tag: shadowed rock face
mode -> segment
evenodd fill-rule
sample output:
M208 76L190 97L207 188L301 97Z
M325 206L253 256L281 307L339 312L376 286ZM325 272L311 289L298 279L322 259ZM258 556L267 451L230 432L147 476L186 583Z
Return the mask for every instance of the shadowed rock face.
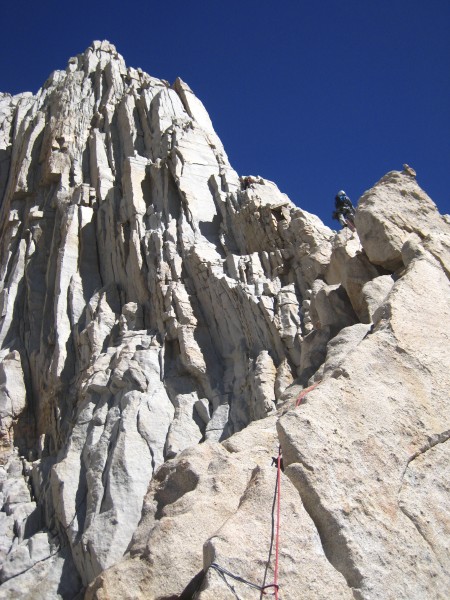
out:
M182 80L170 84L128 67L110 43L95 42L83 54L69 60L66 71L55 71L37 94L0 95L0 405L1 427L0 597L85 598L230 598L230 583L240 598L258 598L261 593L208 567L214 563L259 585L273 582L272 519L276 471L270 464L281 443L285 468L282 478L280 584L285 598L445 598L450 585L448 444L449 430L448 332L450 328L450 226L416 182L412 169L388 174L361 198L355 218L357 233L331 231L316 217L296 207L273 183L258 177L237 177L203 106ZM321 381L298 409L292 405L303 385Z

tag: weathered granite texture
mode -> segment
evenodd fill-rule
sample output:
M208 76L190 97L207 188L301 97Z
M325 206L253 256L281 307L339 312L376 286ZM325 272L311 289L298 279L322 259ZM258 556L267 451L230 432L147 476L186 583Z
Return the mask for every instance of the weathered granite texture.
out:
M417 184L412 169L389 173L360 199L356 217L357 233L331 231L316 217L295 206L273 183L258 177L237 177L203 106L182 80L170 84L129 67L109 42L95 42L83 54L71 59L65 71L55 71L37 94L0 95L0 499L0 598L191 598L230 598L232 584L239 598L259 598L259 592L231 579L228 583L210 564L215 563L260 585L273 581L273 551L269 558L276 470L270 465L280 443L284 459L280 580L283 598L445 598L450 585L448 440L450 433L448 330L450 325L450 225ZM297 410L292 402L304 385L321 381Z

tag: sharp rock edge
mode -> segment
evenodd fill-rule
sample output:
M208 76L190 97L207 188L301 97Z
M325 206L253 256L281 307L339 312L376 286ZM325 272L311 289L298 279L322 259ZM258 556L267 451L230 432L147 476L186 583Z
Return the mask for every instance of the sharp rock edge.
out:
M207 567L213 562L259 585L273 581L273 560L268 564L275 471L269 464L280 442L284 458L280 583L284 598L444 599L450 590L449 445L450 222L419 187L412 168L389 173L359 199L355 232L330 230L316 217L295 206L273 183L257 176L240 177L233 170L202 103L180 78L172 85L129 67L109 42L94 42L84 53L70 59L65 71L55 71L36 94L0 95L0 414L1 418L0 515L0 598L200 598L229 598L231 584L240 598L258 598L260 593ZM297 410L292 405L301 388L321 381Z

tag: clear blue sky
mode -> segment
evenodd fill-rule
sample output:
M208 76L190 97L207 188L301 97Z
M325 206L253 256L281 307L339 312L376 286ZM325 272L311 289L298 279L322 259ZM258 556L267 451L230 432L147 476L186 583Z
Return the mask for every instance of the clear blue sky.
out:
M53 69L64 68L69 57L83 51L95 39L109 39L132 67L141 67L151 75L172 81L180 75L205 104L232 163L240 175L253 174L271 179L298 205L320 216L328 225L337 226L330 218L335 191L343 187L354 201L389 170L400 169L405 161L418 171L418 180L443 212L450 212L450 0L194 0L102 2L79 0L73 2L17 0L3 5L0 44L0 92L37 91Z

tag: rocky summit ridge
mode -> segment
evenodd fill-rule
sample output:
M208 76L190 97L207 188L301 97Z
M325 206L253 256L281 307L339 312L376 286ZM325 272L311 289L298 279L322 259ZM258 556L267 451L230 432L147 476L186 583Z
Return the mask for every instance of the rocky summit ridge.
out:
M450 588L450 348L450 217L441 216L409 168L388 173L358 201L355 230L332 231L315 216L294 205L273 183L257 176L239 177L232 167L202 103L180 78L172 85L128 66L109 42L94 42L84 53L70 59L65 71L55 71L36 94L0 95L0 564L0 598L173 599L259 599L262 587L275 581L274 508L277 472L271 461L281 447L284 471L280 473L279 597L283 599L445 599ZM296 407L302 389L316 384Z

